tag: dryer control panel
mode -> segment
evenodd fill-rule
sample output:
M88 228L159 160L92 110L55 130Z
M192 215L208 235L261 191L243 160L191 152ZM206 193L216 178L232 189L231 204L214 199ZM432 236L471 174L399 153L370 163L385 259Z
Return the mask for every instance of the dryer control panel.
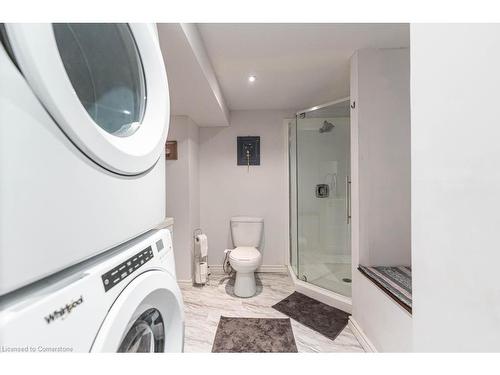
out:
M148 246L147 248L137 253L101 276L105 291L106 292L122 281L130 275L135 271L141 267L147 262L153 258L154 254L151 246Z

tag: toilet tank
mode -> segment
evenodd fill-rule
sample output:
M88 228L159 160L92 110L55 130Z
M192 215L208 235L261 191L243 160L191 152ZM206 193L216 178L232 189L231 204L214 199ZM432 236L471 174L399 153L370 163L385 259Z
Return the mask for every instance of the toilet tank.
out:
M232 217L230 222L233 245L236 247L254 247L258 248L260 244L262 236L263 230L264 222L263 218L253 217L247 217L240 216L236 217Z

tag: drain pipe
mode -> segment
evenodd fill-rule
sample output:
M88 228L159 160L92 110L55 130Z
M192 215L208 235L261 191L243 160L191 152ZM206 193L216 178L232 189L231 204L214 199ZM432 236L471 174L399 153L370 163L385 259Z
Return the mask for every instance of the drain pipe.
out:
M223 269L224 273L229 274L231 274L233 270L233 269L231 266L229 259L229 255L232 250L233 249L226 249L225 251L224 249L225 257L223 263Z

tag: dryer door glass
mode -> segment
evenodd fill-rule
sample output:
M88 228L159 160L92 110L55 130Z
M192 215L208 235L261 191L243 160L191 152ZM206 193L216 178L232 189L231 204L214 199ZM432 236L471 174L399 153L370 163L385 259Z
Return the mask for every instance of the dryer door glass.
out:
M165 330L163 320L161 314L157 309L151 308L140 315L130 328L120 345L118 352L163 352L165 340L164 334Z
M116 136L122 137L131 136L139 127L144 114L146 102L146 90L144 73L142 64L134 38L128 24L73 24L53 24L54 34L59 52L68 76L79 99L95 123L107 132Z

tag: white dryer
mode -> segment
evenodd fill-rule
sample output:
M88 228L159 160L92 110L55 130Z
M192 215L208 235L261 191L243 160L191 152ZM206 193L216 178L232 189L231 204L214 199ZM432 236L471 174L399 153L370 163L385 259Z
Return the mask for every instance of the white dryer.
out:
M169 96L166 73L154 25L143 24L0 24L0 296L89 258L153 228L165 218L165 187L164 148L169 122Z
M184 316L181 292L176 282L174 260L170 232L164 229L150 232L130 242L52 277L0 298L0 346L3 351L46 352L179 352L183 351L184 329Z

